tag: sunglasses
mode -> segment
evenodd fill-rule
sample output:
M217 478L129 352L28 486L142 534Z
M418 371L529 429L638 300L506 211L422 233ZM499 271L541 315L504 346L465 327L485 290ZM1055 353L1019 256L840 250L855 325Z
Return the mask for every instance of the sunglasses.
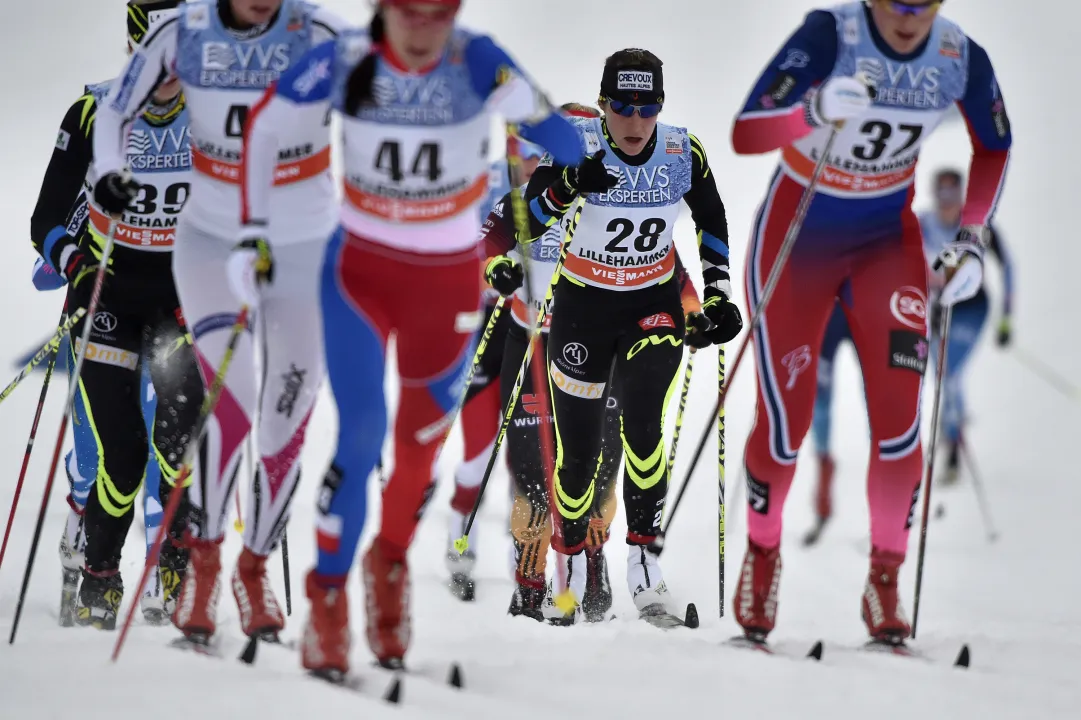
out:
M636 105L625 103L621 101L609 98L608 100L610 109L615 113L623 117L632 117L636 110L641 118L651 118L657 116L661 111L663 107L663 103L657 103L642 105Z
M426 22L445 23L453 20L459 9L459 5L434 7L429 3L418 2L414 0L385 0L385 4L394 7L400 11L406 21L413 23L422 23ZM421 5L428 5L427 9L422 10L417 7Z
M894 15L905 16L922 16L929 13L937 12L942 3L942 0L921 4L912 4L895 0L880 0Z

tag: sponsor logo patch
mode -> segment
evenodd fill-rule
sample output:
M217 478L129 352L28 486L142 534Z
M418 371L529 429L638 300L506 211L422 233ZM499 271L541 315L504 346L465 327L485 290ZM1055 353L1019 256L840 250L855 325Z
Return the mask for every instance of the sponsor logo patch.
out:
M641 90L648 91L652 91L654 87L654 80L653 73L649 71L619 71L617 75L617 89L621 91L630 90L637 91Z
M926 369L929 348L929 344L924 336L915 332L904 330L895 330L890 332L890 367L896 367L911 370L922 375Z
M659 313L643 318L638 321L639 326L645 331L658 328L675 328L676 326L674 321L670 314L666 313Z

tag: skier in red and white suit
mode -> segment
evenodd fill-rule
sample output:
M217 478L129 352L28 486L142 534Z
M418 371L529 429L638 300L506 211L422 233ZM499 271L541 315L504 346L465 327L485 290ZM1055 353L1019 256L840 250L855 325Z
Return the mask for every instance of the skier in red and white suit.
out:
M747 266L746 289L752 311L758 305L798 205L834 125L840 127L795 245L754 336L759 388L756 420L746 451L749 545L735 596L735 616L751 640L763 642L776 623L783 505L794 475L799 445L810 425L816 388L817 360L826 324L837 297L842 303L861 362L872 437L867 487L871 521L871 568L862 599L862 616L873 639L898 644L912 632L898 600L897 579L905 554L921 474L920 389L928 355L926 267L918 222L911 209L916 165L921 144L955 104L965 118L973 147L968 196L958 236L940 258L952 268L942 301L948 305L974 296L981 285L984 238L1003 184L1012 136L1005 108L988 55L954 23L937 14L941 3L868 0L811 12L758 79L733 127L733 145L740 155L782 150L781 163L755 221Z

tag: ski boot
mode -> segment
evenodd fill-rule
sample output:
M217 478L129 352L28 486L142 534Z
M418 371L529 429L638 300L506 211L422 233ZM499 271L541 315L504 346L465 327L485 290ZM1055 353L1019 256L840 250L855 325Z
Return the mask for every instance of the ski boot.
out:
M83 568L81 585L79 589L76 616L77 623L82 626L91 626L101 630L115 630L117 616L123 597L123 582L118 570L111 570L100 572L94 572Z
M156 626L166 625L176 608L178 595L188 562L188 553L186 549L177 545L167 535L160 550L158 567L154 568L140 604L144 619L148 624Z
M185 544L191 555L181 584L175 610L172 615L173 623L191 643L206 645L216 630L216 615L220 592L220 546L223 539L211 540L197 539L188 534L185 539Z
M668 592L657 559L657 555L651 552L643 545L629 545L627 560L627 584L640 617L668 614L667 602Z
M586 553L584 549L573 555L565 555L556 551L556 562L563 566L566 586L557 588L555 583L548 584L544 615L550 624L558 626L569 626L575 624L582 616L582 600L585 595L587 584L587 566Z
M605 620L613 602L613 598L603 546L586 547L586 585L581 603L584 616L587 622L600 622Z
M945 487L953 486L957 484L960 476L959 468L960 464L960 440L947 440L946 464L938 479L940 486Z
M349 672L349 654L351 642L347 593L345 585L329 584L313 570L308 573L306 580L306 593L311 603L311 614L304 632L301 648L302 666L313 673L330 679L339 680Z
M779 548L766 549L750 541L741 569L733 604L736 621L743 629L748 640L757 643L764 643L768 635L775 627L778 604L779 584L782 566Z
M475 582L473 576L476 560L476 554L472 544L463 553L459 553L454 545L455 540L461 538L464 533L466 516L452 508L449 533L449 541L445 557L445 564L450 576L448 586L453 595L465 602L472 602L475 598Z
M366 591L367 622L366 631L368 642L380 665L389 669L402 669L411 638L410 594L411 588L408 565L403 553L400 559L389 557L381 539L377 537L362 559L362 576Z
M543 576L527 578L516 574L516 582L508 612L512 616L523 616L541 622L545 620L544 611L547 598L547 588Z
M900 646L911 633L911 626L905 616L898 593L898 577L903 558L899 555L872 550L869 576L862 596L861 615L874 642Z
M267 642L279 642L279 632L284 628L285 620L284 615L276 599L266 572L266 556L255 555L246 545L240 555L231 583L233 592L240 614L242 630L246 636L258 636Z
M64 627L70 627L76 624L77 598L81 573L85 560L84 554L85 538L83 519L83 510L75 505L69 496L68 500L71 510L58 548L62 571L62 593L59 614L59 624Z

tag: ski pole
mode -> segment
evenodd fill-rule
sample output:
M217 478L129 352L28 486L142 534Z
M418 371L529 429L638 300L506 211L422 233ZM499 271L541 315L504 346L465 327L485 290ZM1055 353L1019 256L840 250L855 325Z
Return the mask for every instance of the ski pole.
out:
M1031 371L1057 390L1075 402L1081 402L1081 387L1074 385L1035 355L1015 345L1012 349L1012 355Z
M55 364L59 353L59 339L54 344L52 340L47 344L52 348L47 366L42 388L32 424L11 507L8 520L0 550L0 568L5 556L10 534L28 467L39 424ZM62 312L60 322L61 327L65 326L66 314L66 302L65 308Z
M719 561L719 617L724 619L725 601L725 545L726 541L725 530L726 515L725 496L725 407L723 401L718 406L717 421L718 443L718 539ZM723 399L723 392L725 385L725 354L723 345L718 345L718 380L719 396Z
M466 520L463 535L454 542L454 547L461 554L468 550L468 537L480 505L486 487L494 468L495 462L509 426L524 382L525 374L529 369L535 345L532 341L533 337L541 332L553 302L553 291L561 271L566 254L566 250L572 238L575 227L573 222L565 236L560 248L559 255L545 299L539 309L536 320L531 329L531 335L523 361L517 374L489 460L479 488L477 499ZM575 212L577 217L578 208L573 208L567 212Z
M85 315L85 323L80 340L75 349L76 359L72 370L60 425L35 529L20 591L8 644L13 644L16 636L48 505L48 501L59 463L70 415L73 411L75 396L78 390L81 371L89 346L89 340L96 311L102 294L111 254L115 244L115 235L118 225L118 219L112 218L109 224L108 232L95 276L90 298Z
M164 510L162 521L151 551L147 553L145 565L135 595L140 598L152 568L157 565L159 552L167 530L171 525L180 503L181 497L186 490L187 479L190 474L210 418L216 408L224 387L225 378L232 361L241 336L248 325L249 306L243 305L237 316L219 368L204 399L198 420L184 454L185 460L178 473L177 481ZM133 618L136 602L129 608L111 656L111 661L116 662L122 649Z
M78 323L86 313L85 308L80 308L73 314L62 321L54 334L37 353L33 356L16 377L0 394L0 402L6 399L25 378L30 375L34 368L57 350L62 342L63 336L69 333L72 327Z
M932 485L932 477L939 433L941 400L947 366L946 361L953 306L947 304L944 315L936 371L936 381L933 404L928 454L922 481L924 493L923 497L914 598L912 629L911 637L915 640L920 606L922 582Z
M709 422L703 431L691 465L686 472L683 484L670 511L667 525L657 538L657 547L663 547L663 537L671 526L673 519L711 433L714 416L719 419L725 398L750 343L760 324L766 308L779 282L789 256L801 230L820 178L830 156L832 147L840 128L834 125L807 185L802 194L797 209L759 299L753 310L750 326L737 350L734 362L721 388Z
M980 473L966 442L962 439L960 448L973 481L973 487L989 542L996 542L999 536L993 522L984 484Z

